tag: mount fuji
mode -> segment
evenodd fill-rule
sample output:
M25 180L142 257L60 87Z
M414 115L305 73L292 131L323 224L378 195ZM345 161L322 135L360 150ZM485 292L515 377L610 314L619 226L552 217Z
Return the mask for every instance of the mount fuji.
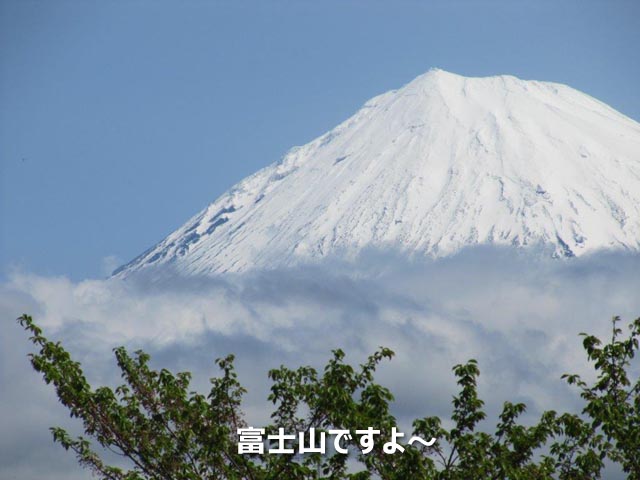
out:
M400 88L370 99L357 113L327 133L305 145L291 149L281 160L247 177L151 249L115 271L114 277L124 277L156 266L169 265L182 274L210 274L290 265L335 254L353 256L366 247L398 249L411 255L447 256L467 246L482 244L512 245L516 247L543 246L558 256L578 256L605 249L640 250L640 124L590 96L562 84L523 80L510 76L469 78L433 69Z

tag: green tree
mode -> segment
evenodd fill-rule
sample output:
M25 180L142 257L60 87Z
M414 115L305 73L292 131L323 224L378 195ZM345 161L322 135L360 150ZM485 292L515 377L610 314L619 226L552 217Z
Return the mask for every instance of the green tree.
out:
M262 480L273 479L435 479L439 480L476 479L600 479L605 457L621 466L631 479L640 479L640 381L631 379L631 363L638 349L640 318L631 324L626 338L614 318L611 340L604 346L598 338L584 334L583 346L598 375L592 386L576 375L565 375L566 380L579 388L586 405L580 414L544 412L535 425L523 425L518 420L527 408L524 404L505 402L494 430L488 433L484 402L478 397L477 384L480 371L475 359L452 368L460 390L452 399L451 429L444 428L440 418L431 416L413 421L413 435L437 440L433 446L405 446L405 453L387 454L383 449L397 423L390 409L393 393L373 380L379 362L393 357L393 352L383 347L356 368L344 362L345 352L336 349L322 372L310 367L292 369L282 366L268 373L272 384L269 399L273 404L272 424L266 427L267 434L282 428L288 432L348 430L352 437L346 440L348 455L329 449L326 454L284 455L239 454L237 430L246 426L240 409L244 391L234 369L234 356L217 359L220 375L211 379L211 388L207 396L190 390L191 373L150 369L148 355L141 351L130 354L121 346L113 351L124 382L116 388L91 388L80 366L60 344L47 339L28 314L18 318L39 351L31 355L31 364L55 390L61 403L83 424L85 436L74 438L61 428L52 428L54 440L77 455L79 462L103 479L234 479ZM372 427L381 430L368 454L362 453L356 431ZM127 469L107 464L99 446L129 460ZM348 467L348 458L356 460L359 468Z
M640 379L632 380L630 371L631 363L638 351L640 332L640 318L628 326L629 334L622 338L623 332L619 327L620 317L614 317L612 324L612 334L609 343L604 344L595 336L582 333L583 345L589 360L593 362L597 377L595 383L589 386L579 375L563 375L569 384L577 385L586 404L582 412L588 416L590 430L599 432L598 450L601 457L607 456L611 460L621 465L630 480L640 480Z

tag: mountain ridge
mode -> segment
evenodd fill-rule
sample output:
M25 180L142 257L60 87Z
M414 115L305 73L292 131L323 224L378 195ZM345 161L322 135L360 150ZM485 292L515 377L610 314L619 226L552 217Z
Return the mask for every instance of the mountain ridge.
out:
M482 244L526 246L537 244L550 245L558 256L580 255L602 249L640 250L640 125L598 100L560 83L521 80L509 75L467 78L434 68L400 88L371 98L351 117L306 145L292 148L280 161L268 166L238 183L158 244L113 273L120 278L149 267L170 264L184 274L207 274L288 265L338 253L352 256L363 248L392 246L408 252L436 256L449 255L468 245Z

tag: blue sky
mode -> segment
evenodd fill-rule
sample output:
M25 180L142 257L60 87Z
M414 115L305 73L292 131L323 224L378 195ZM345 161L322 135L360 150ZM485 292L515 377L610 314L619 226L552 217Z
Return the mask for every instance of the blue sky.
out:
M66 275L76 279L104 276L104 259L113 256L125 262L158 241L240 179L279 158L290 146L307 143L353 113L367 98L402 85L433 66L472 77L508 73L524 78L564 82L596 97L633 118L640 120L640 54L640 3L619 1L449 1L445 2L381 1L143 1L60 1L0 0L0 276L15 268L46 275Z

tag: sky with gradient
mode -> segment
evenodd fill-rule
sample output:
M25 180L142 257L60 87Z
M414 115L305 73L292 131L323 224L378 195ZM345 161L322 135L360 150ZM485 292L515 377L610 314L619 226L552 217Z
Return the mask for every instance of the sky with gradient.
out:
M632 1L347 1L174 1L154 0L66 1L0 0L0 279L16 270L81 279L104 277L117 263L127 261L158 241L243 177L280 158L291 146L303 144L331 128L357 110L368 98L402 85L433 66L472 77L499 74L566 83L605 102L636 120L640 120L640 54L640 3Z

